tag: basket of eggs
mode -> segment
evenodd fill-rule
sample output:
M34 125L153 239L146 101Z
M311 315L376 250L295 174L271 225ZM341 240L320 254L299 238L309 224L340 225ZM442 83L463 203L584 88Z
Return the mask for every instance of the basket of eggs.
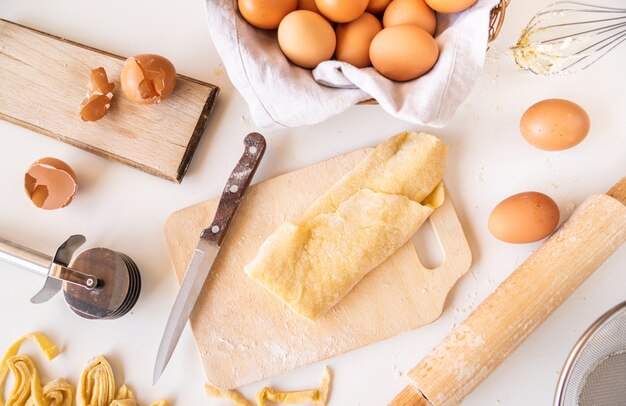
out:
M482 69L488 42L496 37L502 23L508 0L233 0L225 2L207 2L209 30L229 76L250 107L252 118L258 125L292 127L320 122L357 104L377 104L394 116L417 124L443 126L451 119L456 109L468 94Z

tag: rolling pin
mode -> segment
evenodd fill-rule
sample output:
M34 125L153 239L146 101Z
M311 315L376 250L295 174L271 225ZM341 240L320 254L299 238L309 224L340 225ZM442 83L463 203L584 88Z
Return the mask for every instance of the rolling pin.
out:
M585 200L565 223L555 232L486 299L438 346L425 357L408 375L413 382L408 386L391 402L390 406L442 406L457 405L482 382L584 282L606 259L626 241L626 176L606 194L594 195Z

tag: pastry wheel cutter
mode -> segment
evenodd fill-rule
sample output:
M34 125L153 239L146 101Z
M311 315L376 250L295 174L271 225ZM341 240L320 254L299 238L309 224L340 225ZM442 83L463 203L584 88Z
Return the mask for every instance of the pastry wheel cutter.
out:
M93 248L85 250L73 258L75 251L87 241L83 235L72 235L57 249L53 257L0 238L0 260L10 263L44 277L45 281L40 291L31 298L31 303L37 304L46 302L62 290L67 304L74 313L88 319L116 319L129 312L137 301L141 288L141 277L138 269L133 260L124 254L105 248Z

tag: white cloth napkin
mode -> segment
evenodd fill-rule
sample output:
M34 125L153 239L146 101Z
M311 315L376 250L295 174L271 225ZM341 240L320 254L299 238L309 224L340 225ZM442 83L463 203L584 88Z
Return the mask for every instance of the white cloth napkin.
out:
M349 108L358 102L374 97L390 115L416 124L441 127L451 120L457 108L468 95L482 68L486 53L490 10L499 0L480 0L466 11L455 14L439 14L436 38L440 48L439 60L430 72L415 80L401 83L388 80L371 68L358 69L344 62L334 61L321 62L312 72L289 63L279 48L275 30L269 31L257 29L248 24L237 12L236 0L207 0L209 31L230 79L249 105L252 118L257 125L264 127L293 127L318 123Z

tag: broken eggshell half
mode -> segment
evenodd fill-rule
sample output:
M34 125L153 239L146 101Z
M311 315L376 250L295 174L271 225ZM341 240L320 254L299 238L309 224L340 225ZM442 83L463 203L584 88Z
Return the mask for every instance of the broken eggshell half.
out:
M141 54L127 59L122 69L120 81L124 93L131 101L147 104L152 104L159 103L165 98L173 93L176 83L176 72L172 63L167 59L161 56L153 54Z
M113 95L112 92L116 84L109 82L106 72L102 66L91 70L89 81L87 85L88 91L87 95L81 103L80 115L82 120L88 122L96 121L105 116L110 108Z
M24 182L26 193L35 206L47 210L52 210L65 207L71 203L77 190L77 179L75 174L71 167L64 162L58 159L49 157L45 157L33 162L29 167L24 177Z

